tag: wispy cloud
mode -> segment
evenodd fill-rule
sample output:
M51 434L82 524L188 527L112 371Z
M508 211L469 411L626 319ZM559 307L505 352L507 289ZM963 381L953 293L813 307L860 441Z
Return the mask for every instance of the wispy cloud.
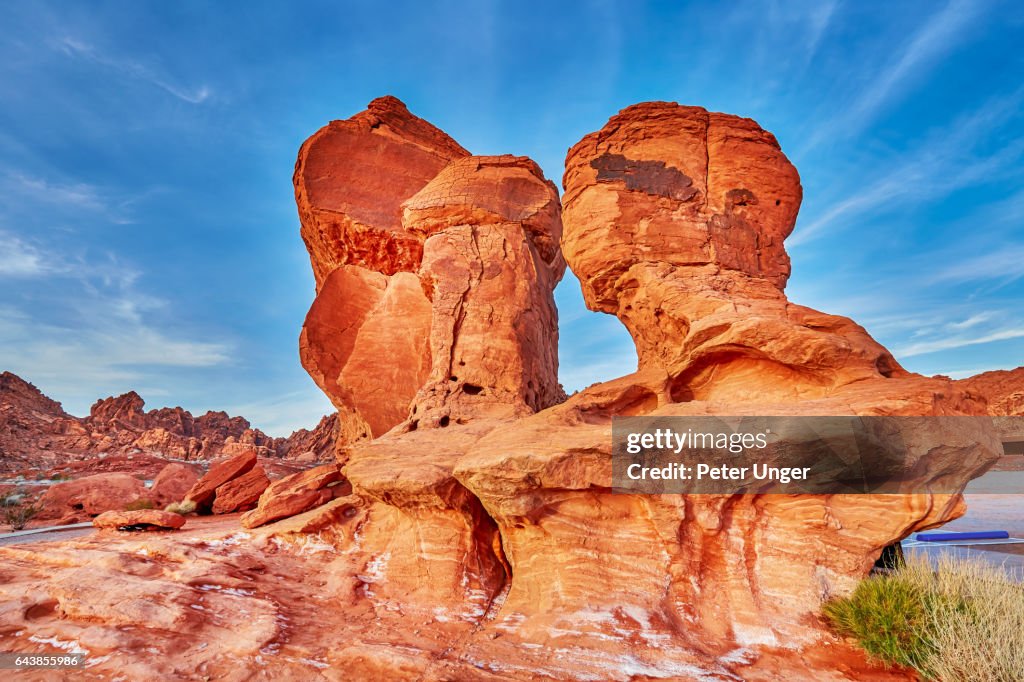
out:
M86 60L118 72L126 76L148 83L185 102L192 104L200 104L208 100L213 94L211 89L206 85L190 88L179 85L153 68L133 59L110 56L91 45L75 38L66 36L56 41L56 47L69 56Z
M126 198L121 192L94 184L71 179L43 177L12 168L0 171L0 206L10 211L37 213L41 210L51 211L56 210L76 215L87 213L97 215L114 224L129 224L133 222L132 212L135 204L157 190L151 189Z
M0 306L0 355L6 368L55 392L59 396L76 396L91 400L104 391L114 392L149 384L163 372L176 372L188 368L211 368L233 363L234 345L217 339L190 338L174 315L154 315L157 311L167 313L167 302L137 290L138 272L112 258L105 262L70 262L40 247L24 245L19 239L0 235L0 249L13 245L20 250L0 255L0 273L39 276L30 288L13 289ZM11 266L7 260L12 253L20 254Z
M1024 338L1024 327L1010 327L974 336L954 336L928 341L913 343L897 349L895 353L897 357L911 357L935 352L1020 338Z
M960 331L974 327L991 320L996 317L996 313L992 311L987 311L975 314L961 321L947 323L945 328L952 330Z
M800 223L786 244L791 247L803 244L819 236L827 228L843 224L854 218L878 209L909 203L922 203L992 179L998 170L1016 164L1024 154L1024 138L1016 138L990 154L979 150L992 133L1016 121L1024 98L1024 90L1019 90L1009 96L994 98L970 114L959 117L948 126L930 134L911 151L896 158L879 158L874 168L865 168L859 173L860 177L877 176L878 180L865 186L861 184L852 185L847 196L836 201L826 210L805 223Z
M104 210L107 206L97 187L86 183L71 183L67 184L55 183L42 178L34 177L18 172L8 172L6 184L12 185L10 189L20 197L40 201L65 205L76 208L92 210Z
M878 111L899 93L900 87L937 62L939 58L950 51L962 39L965 26L971 22L977 14L981 4L970 0L951 0L943 9L929 18L922 26L899 57L886 68L878 79L873 80L849 110L848 119L864 124L874 117Z
M839 4L838 0L830 0L816 3L814 8L806 14L807 20L807 36L804 42L806 47L804 52L805 66L814 57L831 24Z
M888 105L906 95L912 84L941 62L967 35L970 24L984 11L983 4L969 0L950 0L940 11L933 13L907 43L905 47L879 68L879 72L852 100L845 103L839 114L819 129L809 138L806 149L813 147L825 140L840 137L854 137L867 127Z
M335 409L328 399L319 391L300 390L283 393L261 400L227 405L222 407L230 413L243 415L255 426L272 436L287 436L301 428L310 428L317 423L323 415L333 413Z
M31 245L12 235L0 231L0 277L36 277L44 275L50 272L51 267L41 252Z
M1024 276L1024 244L1007 245L996 252L977 255L960 259L956 262L937 271L931 278L933 282L961 282L1000 279L1005 283L1015 281Z

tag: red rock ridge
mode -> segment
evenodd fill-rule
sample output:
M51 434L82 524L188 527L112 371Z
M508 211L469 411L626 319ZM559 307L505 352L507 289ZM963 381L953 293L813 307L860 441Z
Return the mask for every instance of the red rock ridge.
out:
M59 403L45 396L33 385L8 371L0 375L0 471L37 470L49 469L67 461L105 455L125 455L137 452L154 453L176 459L205 460L251 448L264 457L306 458L311 461L324 461L333 457L337 416L328 414L312 431L301 429L286 438L273 438L256 429L243 417L231 417L223 411L211 411L197 417L179 407L144 411L144 400L135 391L99 400L92 406L89 417L79 418L66 413Z
M961 380L958 384L978 393L987 400L989 413L995 416L1024 416L1024 366L1013 370L999 370L986 372Z

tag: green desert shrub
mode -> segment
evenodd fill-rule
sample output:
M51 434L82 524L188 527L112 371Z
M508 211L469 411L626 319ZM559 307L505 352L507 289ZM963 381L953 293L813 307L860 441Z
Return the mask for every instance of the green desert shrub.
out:
M13 531L23 530L28 522L33 518L41 511L41 507L31 504L16 504L3 506L3 518L5 523L9 525Z
M165 507L165 511L185 515L195 512L196 508L196 505L194 501L186 499L180 502L172 503Z
M1007 682L1024 680L1024 586L1019 582L1020 576L983 562L955 557L944 557L934 566L921 557L913 559L889 574L872 577L862 582L849 597L833 600L825 605L824 614L839 633L851 637L874 659L889 665L905 666L917 671L924 679L945 682L976 680L980 682Z
M125 511L133 511L154 509L155 505L153 501L147 498L138 498L124 507Z

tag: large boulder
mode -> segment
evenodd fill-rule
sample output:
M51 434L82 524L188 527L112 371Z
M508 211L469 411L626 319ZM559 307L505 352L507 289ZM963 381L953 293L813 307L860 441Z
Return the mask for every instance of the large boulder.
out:
M186 521L185 517L180 514L153 509L145 509L130 511L110 511L102 513L93 520L93 526L103 529L134 530L167 529L178 529L185 525Z
M262 494L266 489L270 482L263 468L258 465L247 472L226 482L217 488L212 507L213 514L222 514L249 510L255 507Z
M321 505L334 498L337 486L343 479L338 465L332 463L316 467L284 477L270 484L260 497L257 508L243 515L241 521L242 525L247 528L254 528L284 518L296 515Z
M62 519L81 516L92 517L111 510L120 510L146 496L147 492L143 482L128 473L101 473L66 482L55 484L49 488L40 500L41 511L36 517L40 519Z
M255 450L250 449L213 465L206 474L195 483L186 494L184 500L195 503L197 510L208 511L212 506L219 487L253 469L257 463L257 454Z

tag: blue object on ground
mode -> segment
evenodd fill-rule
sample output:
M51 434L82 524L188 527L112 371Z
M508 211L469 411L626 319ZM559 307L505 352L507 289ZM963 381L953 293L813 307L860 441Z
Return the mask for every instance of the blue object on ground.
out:
M936 533L916 534L915 539L919 541L930 542L973 540L1008 539L1010 534L1006 531L977 531L975 532L956 532Z

